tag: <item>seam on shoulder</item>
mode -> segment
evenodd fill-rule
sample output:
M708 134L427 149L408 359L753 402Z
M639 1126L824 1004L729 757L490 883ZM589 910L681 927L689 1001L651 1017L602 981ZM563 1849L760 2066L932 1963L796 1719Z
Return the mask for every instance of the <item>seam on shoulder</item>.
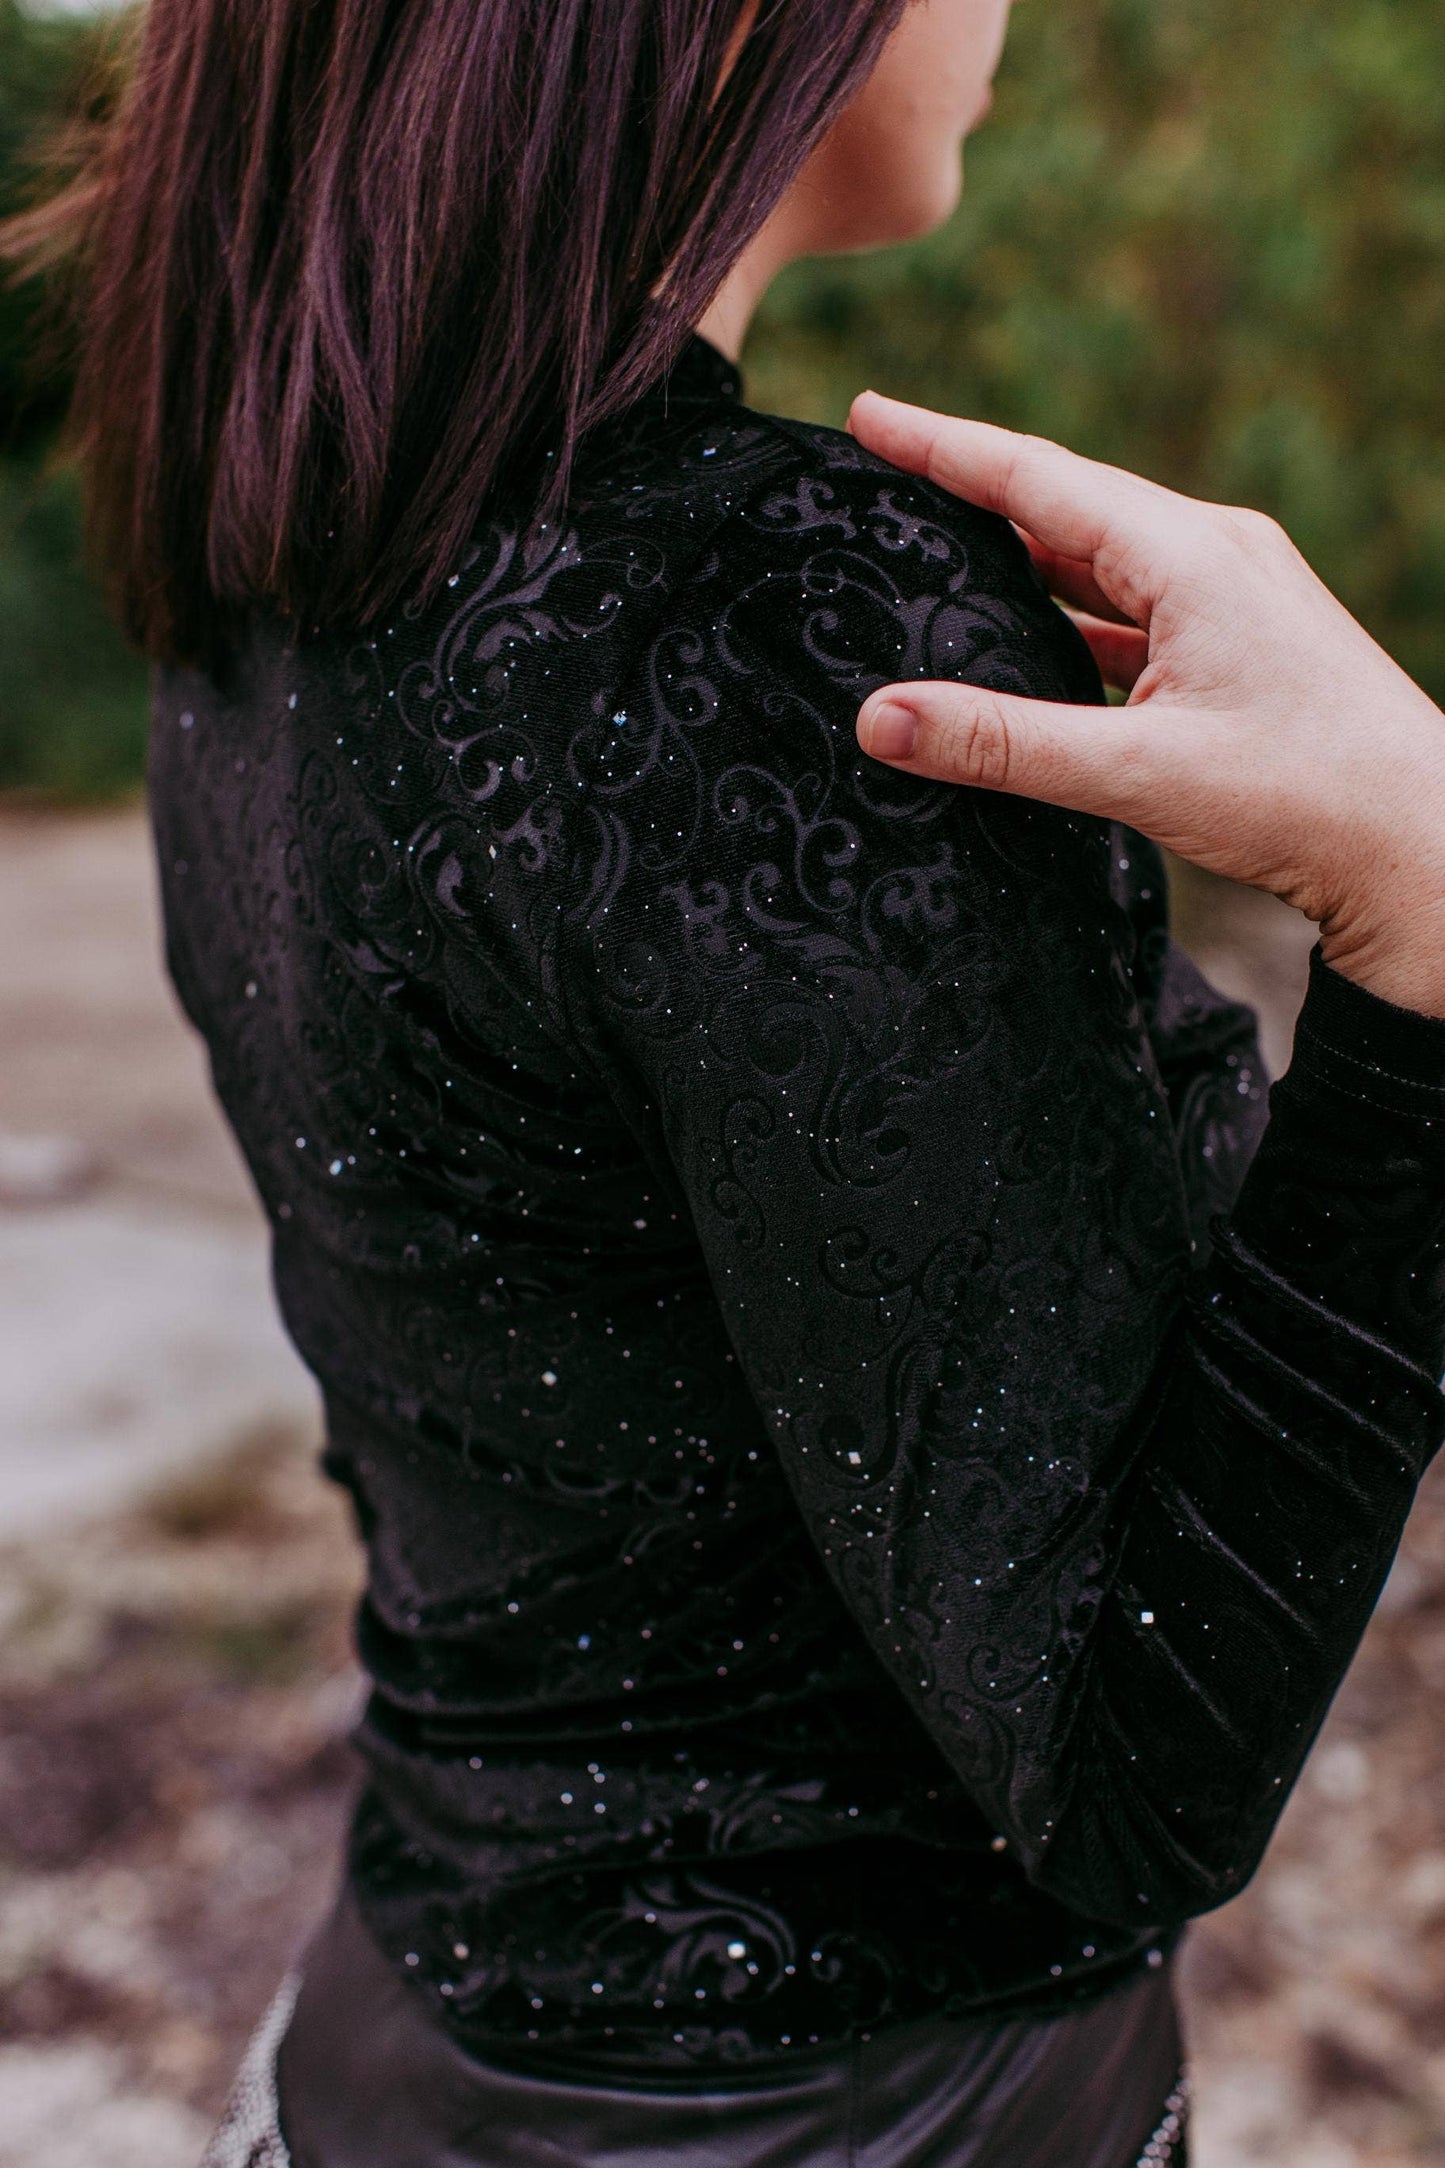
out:
M854 456L850 464L839 463L832 471L841 474L852 474L918 491L944 513L953 512L962 522L977 523L1000 537L1015 535L1010 523L1000 515L953 494L938 483L897 466L857 442L848 432L834 429L824 424L811 424L789 417L765 416L805 459L818 457L818 435L836 439L840 448L849 448Z

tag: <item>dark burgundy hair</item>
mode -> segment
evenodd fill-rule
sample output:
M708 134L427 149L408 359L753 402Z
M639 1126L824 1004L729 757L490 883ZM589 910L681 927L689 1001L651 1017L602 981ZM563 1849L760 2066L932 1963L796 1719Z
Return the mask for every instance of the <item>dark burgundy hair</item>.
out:
M81 348L72 426L88 479L92 539L126 628L154 655L204 657L236 610L264 600L301 629L370 618L442 577L490 494L553 452L552 475L565 477L582 434L655 381L831 120L865 79L905 0L448 0L149 0L127 94L94 173L28 224L43 248L72 231L83 243Z

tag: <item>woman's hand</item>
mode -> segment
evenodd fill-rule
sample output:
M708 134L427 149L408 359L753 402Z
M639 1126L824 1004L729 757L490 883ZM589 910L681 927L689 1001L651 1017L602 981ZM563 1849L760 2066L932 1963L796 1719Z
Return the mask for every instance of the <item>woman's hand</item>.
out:
M865 392L852 407L851 430L875 454L1015 521L1052 591L1070 605L1107 681L1130 694L1125 707L1068 707L954 683L893 685L872 695L859 712L859 742L871 755L918 774L1026 795L1128 823L1200 866L1280 895L1320 924L1323 955L1336 970L1401 1005L1445 1016L1445 717L1332 597L1277 525L1258 513L1197 502L1042 440L925 412Z

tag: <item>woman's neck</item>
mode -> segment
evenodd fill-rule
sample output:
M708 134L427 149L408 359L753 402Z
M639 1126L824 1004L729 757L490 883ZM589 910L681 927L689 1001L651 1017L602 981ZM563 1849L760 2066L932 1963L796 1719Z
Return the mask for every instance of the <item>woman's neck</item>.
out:
M731 268L711 303L694 328L732 362L737 363L751 320L769 285L785 265L806 251L798 246L789 200L785 199Z

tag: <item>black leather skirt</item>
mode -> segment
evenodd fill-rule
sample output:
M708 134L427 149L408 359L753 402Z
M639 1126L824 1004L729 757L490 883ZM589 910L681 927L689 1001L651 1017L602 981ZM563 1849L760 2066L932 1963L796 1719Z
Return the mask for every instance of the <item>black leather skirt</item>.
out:
M1185 2149L1180 2040L1169 1968L1151 1972L1091 2006L1045 2021L923 2021L892 2028L784 2078L699 2093L546 2079L484 2064L455 2044L379 1952L349 1897L343 1896L256 2039L203 2168L696 2168L1183 2168Z

